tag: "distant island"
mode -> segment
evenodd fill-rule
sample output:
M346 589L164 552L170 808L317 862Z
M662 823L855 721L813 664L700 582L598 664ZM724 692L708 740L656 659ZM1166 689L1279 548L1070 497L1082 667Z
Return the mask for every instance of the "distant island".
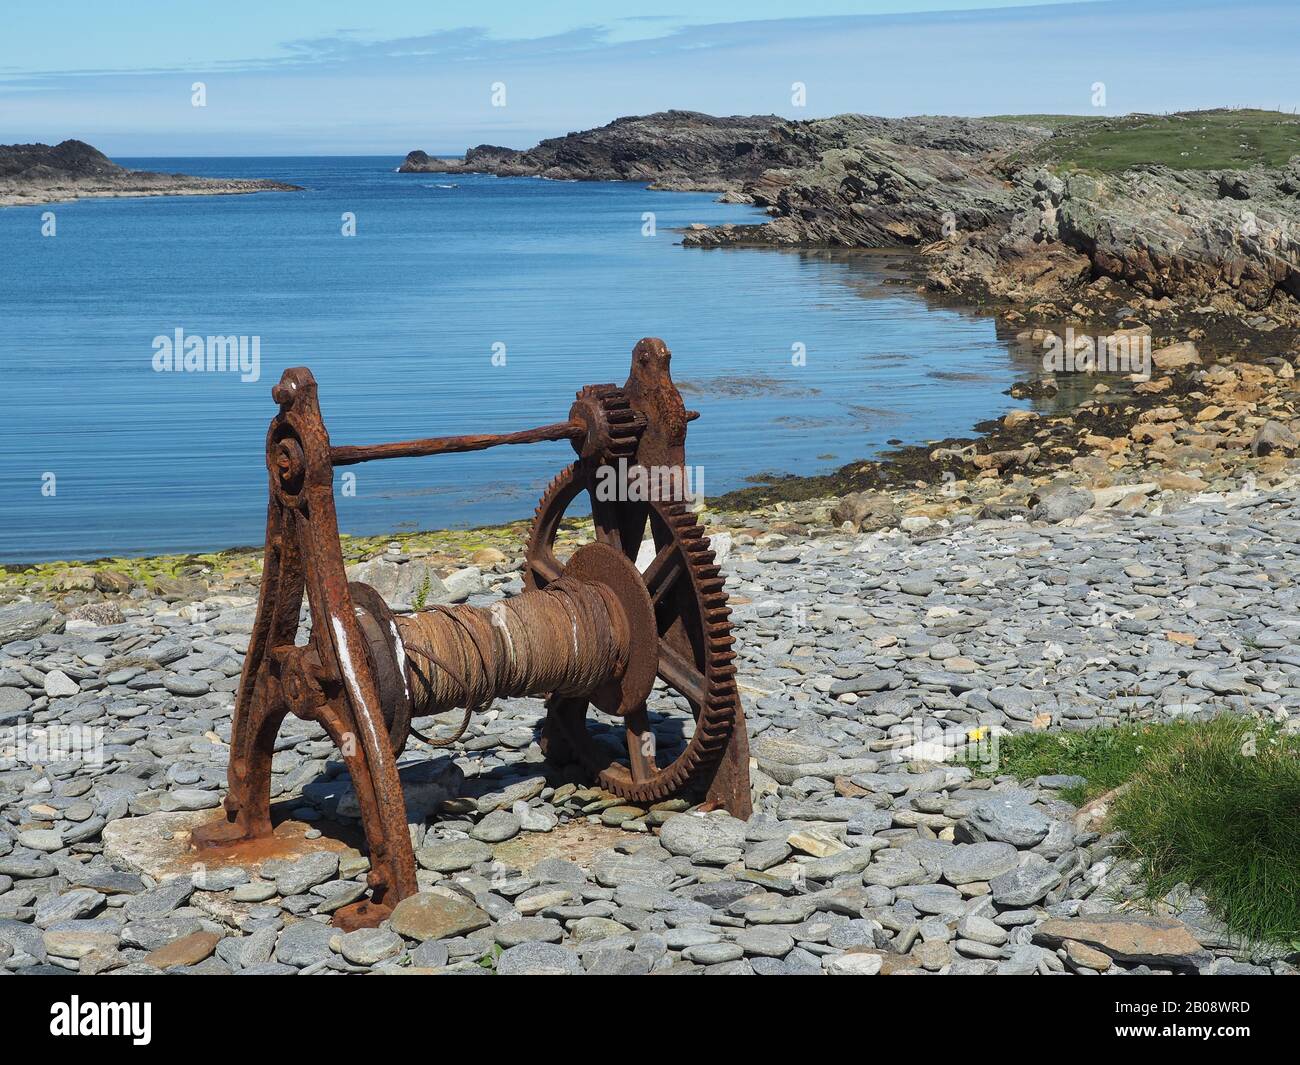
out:
M1008 300L1022 307L1123 310L1135 300L1158 313L1166 300L1184 312L1206 308L1237 317L1300 325L1300 118L1279 112L1227 109L1156 116L1091 117L1059 115L885 118L853 114L797 122L769 116L716 117L682 110L619 119L605 126L546 140L524 151L480 144L455 161L412 151L399 169L405 172L473 172L570 180L636 180L658 189L719 191L728 201L758 204L773 217L765 224L691 227L682 242L691 246L762 245L868 248L909 247L919 251L923 284L932 291L966 299Z
M38 205L94 197L144 197L148 196L240 194L264 191L295 191L299 186L267 180L210 178L129 170L116 164L90 145L78 140L66 140L56 145L36 144L0 145L0 206Z

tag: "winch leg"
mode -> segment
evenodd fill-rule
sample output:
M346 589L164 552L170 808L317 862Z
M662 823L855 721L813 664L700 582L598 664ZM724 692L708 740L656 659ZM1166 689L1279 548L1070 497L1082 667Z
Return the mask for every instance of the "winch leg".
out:
M418 890L404 799L375 681L348 589L334 505L329 441L317 403L316 384L308 370L289 369L272 393L282 409L268 431L267 451L270 491L264 568L257 615L247 653L232 728L226 820L199 827L191 840L198 850L271 836L270 779L275 737L286 713L321 722L341 752L353 780L370 851L372 900L335 915L355 927L379 922L394 903ZM305 590L314 622L309 647L299 649L294 644Z
M289 533L290 516L273 494L269 504L262 579L257 610L241 676L232 723L228 769L228 790L224 805L227 820L199 826L192 835L192 844L198 849L271 836L273 828L270 816L271 763L276 736L288 709L277 685L267 671L270 652L276 647L294 644L304 589L303 573L295 537Z
M705 805L715 809L725 809L740 820L747 820L753 813L749 763L750 756L747 730L743 710L737 704L734 728L727 745L716 766L705 794Z
M341 752L353 784L367 838L371 867L367 882L372 891L371 898L342 908L335 915L334 924L347 930L363 927L373 927L388 916L398 900L418 890L412 861L409 871L402 867L403 847L390 847L387 837L374 832L375 827L384 825L383 803L365 753L356 742L357 728L354 718L344 702L336 701L319 708L317 718ZM410 845L403 806L402 831L408 853ZM395 765L391 776L396 778Z

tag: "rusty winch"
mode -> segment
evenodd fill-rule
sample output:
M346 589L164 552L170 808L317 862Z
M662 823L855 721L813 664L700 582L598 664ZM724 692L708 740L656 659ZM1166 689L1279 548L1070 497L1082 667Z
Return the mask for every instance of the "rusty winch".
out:
M416 869L396 760L412 732L412 719L464 709L461 733L473 713L498 697L542 697L547 703L540 744L549 761L581 764L592 779L614 794L641 804L689 794L743 818L750 813L747 733L735 678L730 616L719 566L686 497L685 439L689 413L670 377L670 350L658 339L638 342L627 384L584 386L565 421L513 433L431 438L365 446L331 446L318 403L317 384L307 368L289 369L271 392L280 409L267 432L269 499L264 566L257 614L238 691L232 729L226 820L199 827L191 842L200 850L268 838L273 831L270 807L271 763L279 726L287 713L320 723L335 743L353 780L370 853L369 898L338 911L334 922L351 928L377 923L417 888ZM499 445L570 440L579 458L552 481L541 498L526 548L524 592L484 607L457 604L398 616L372 587L346 579L332 487L334 468L379 459L475 451ZM646 704L657 678L686 700L695 719L694 731L676 757L662 765ZM560 524L571 504L587 496L596 538L562 561L555 551ZM626 741L618 749L593 735L588 720L589 706L622 723ZM659 490L633 493L597 490L602 483L627 484L631 470ZM309 643L295 645L304 592L313 621ZM643 542L653 542L653 560L637 568Z

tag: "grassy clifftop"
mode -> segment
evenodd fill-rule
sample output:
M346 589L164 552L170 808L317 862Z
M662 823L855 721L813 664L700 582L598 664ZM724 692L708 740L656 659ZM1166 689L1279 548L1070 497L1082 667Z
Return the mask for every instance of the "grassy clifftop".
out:
M1180 170L1244 169L1254 166L1283 166L1292 155L1300 154L1300 116L1275 111L1220 109L1164 115L1137 114L1111 118L1062 115L1015 115L993 116L994 120L1036 125L1053 130L1053 136L1031 150L1030 159L1066 170L1119 171L1139 164L1157 164Z

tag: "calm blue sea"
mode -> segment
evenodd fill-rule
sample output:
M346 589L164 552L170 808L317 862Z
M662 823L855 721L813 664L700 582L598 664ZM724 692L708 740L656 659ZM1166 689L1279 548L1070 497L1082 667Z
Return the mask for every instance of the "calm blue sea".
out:
M674 375L703 417L691 426L687 460L704 469L706 495L718 494L763 471L820 472L879 450L890 437L917 442L959 433L1010 405L1001 393L1018 374L991 321L931 307L905 289L881 289L878 258L755 250L701 251L676 246L682 226L762 218L751 208L717 204L711 195L654 193L635 185L395 173L398 158L124 159L127 166L214 176L273 178L305 186L301 193L107 200L0 210L0 396L0 562L223 548L261 541L265 510L264 433L275 408L269 392L285 367L304 364L314 370L333 443L356 443L478 431L503 431L563 419L579 385L626 379L631 346L643 335L663 336L674 352ZM549 477L573 455L567 443L356 466L356 495L339 499L343 531L359 534L480 524L527 516ZM245 383L235 374L154 372L154 337L186 334L260 337L260 380ZM42 214L54 211L57 236L41 236ZM345 211L355 215L356 236L342 236ZM806 366L791 365L796 344L806 352Z

